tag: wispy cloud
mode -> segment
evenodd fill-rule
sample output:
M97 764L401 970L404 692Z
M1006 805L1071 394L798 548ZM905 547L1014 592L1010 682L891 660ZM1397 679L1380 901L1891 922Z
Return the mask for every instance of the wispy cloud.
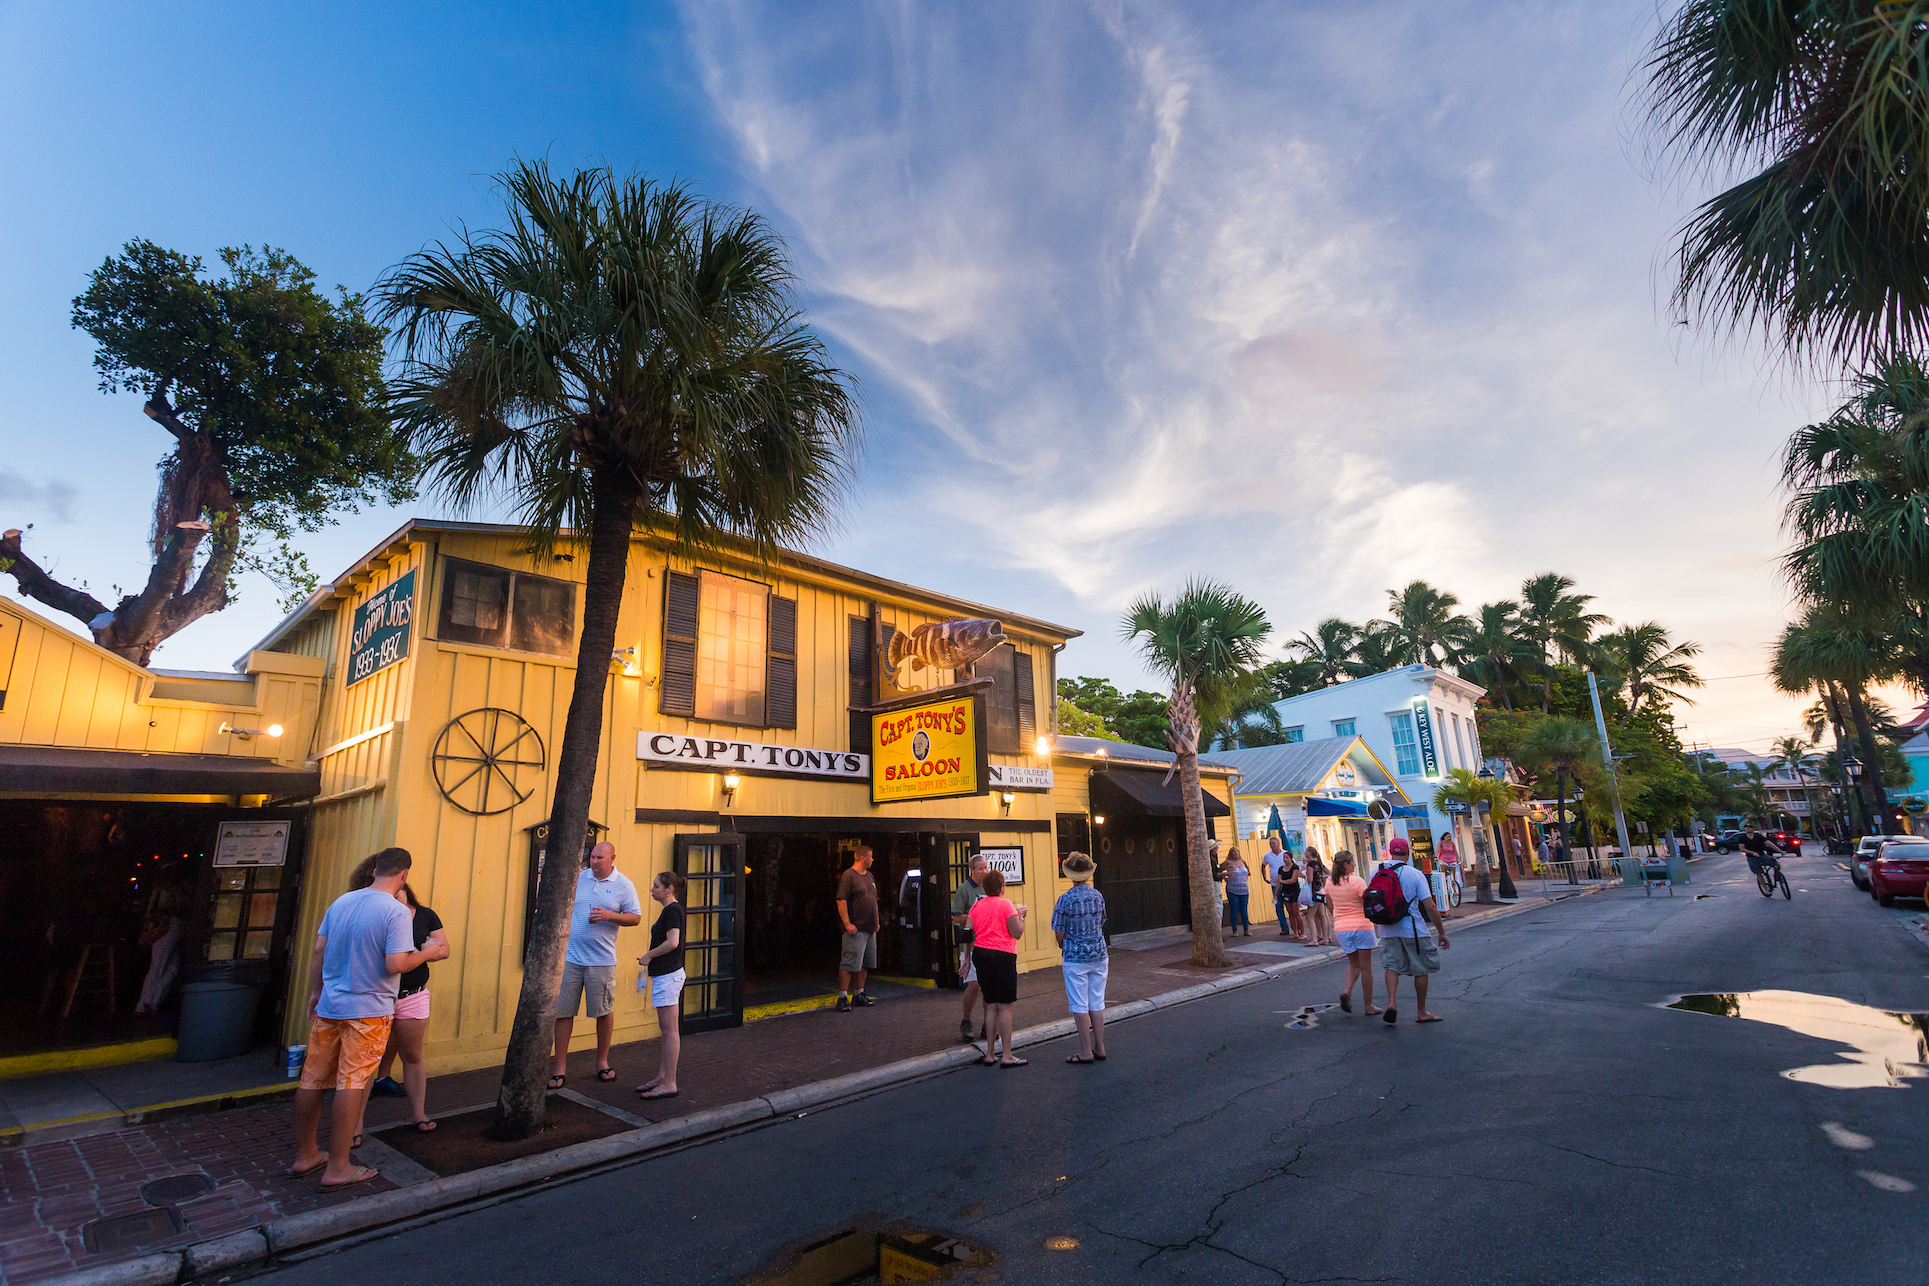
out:
M1285 634L1327 615L1379 612L1386 586L1424 576L1476 603L1512 592L1526 575L1555 566L1577 577L1615 616L1663 619L1680 632L1771 635L1780 604L1768 462L1781 434L1814 406L1782 389L1763 391L1754 369L1674 352L1651 292L1651 266L1679 209L1666 206L1623 156L1615 109L1645 9L1408 4L1372 10L1139 4L804 10L778 5L690 3L684 25L707 94L765 208L794 240L819 322L849 353L871 389L874 446L854 553L903 575L1029 610L1103 623L1135 591L1206 570L1265 601ZM909 553L886 537L904 495L954 538ZM1068 664L1131 677L1123 652L1095 638Z
M11 510L44 517L58 523L72 522L75 507L79 499L79 490L71 483L62 479L34 481L8 470L0 469L0 504Z

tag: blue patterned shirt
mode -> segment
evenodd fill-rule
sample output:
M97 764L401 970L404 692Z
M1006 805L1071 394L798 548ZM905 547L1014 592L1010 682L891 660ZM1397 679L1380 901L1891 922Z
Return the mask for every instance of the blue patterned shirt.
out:
M1062 960L1075 963L1092 963L1107 960L1107 949L1103 933L1105 907L1104 896L1089 885L1080 883L1075 885L1059 897L1052 912L1051 927L1053 931L1064 935Z

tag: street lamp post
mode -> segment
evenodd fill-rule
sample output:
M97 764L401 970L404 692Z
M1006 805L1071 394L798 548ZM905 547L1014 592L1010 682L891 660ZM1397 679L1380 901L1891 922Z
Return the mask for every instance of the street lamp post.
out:
M1519 896L1511 878L1507 854L1504 844L1499 818L1492 815L1490 806L1483 800L1480 811L1489 815L1489 828L1492 832L1495 858L1499 869L1499 896L1503 899L1513 899ZM1484 763L1476 776L1485 779L1494 779L1496 774Z
M1863 765L1851 747L1845 750L1840 761L1842 770L1862 807L1862 811L1868 826L1869 834L1883 834L1884 820L1879 809L1871 807L1868 798L1862 794Z

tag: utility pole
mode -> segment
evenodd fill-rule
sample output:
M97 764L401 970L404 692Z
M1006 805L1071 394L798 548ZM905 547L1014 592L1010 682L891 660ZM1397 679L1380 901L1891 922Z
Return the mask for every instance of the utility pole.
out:
M1618 789L1618 781L1605 723L1595 674L1591 669L1586 672L1603 760L1610 784L1617 835L1623 857L1632 857L1632 850Z

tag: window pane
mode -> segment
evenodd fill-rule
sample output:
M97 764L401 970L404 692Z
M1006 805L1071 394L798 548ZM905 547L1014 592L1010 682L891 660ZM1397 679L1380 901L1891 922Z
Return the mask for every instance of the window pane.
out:
M518 573L515 581L510 648L554 655L565 655L570 651L573 632L573 607L574 587L571 583Z
M1302 742L1304 738L1304 726L1295 726L1285 730L1285 742L1289 744Z
M1356 735L1354 720L1349 719L1333 722L1333 732L1336 737L1348 737Z
M705 571L701 574L695 705L696 717L748 724L762 724L765 718L768 588L763 584Z
M274 922L278 895L274 892L251 894L248 899L248 928L272 928Z
M975 678L992 678L994 687L984 691L987 726L987 750L999 753L1020 753L1017 704L1014 673L1014 649L1008 644L1003 644L974 665Z
M239 926L241 917L244 895L238 894L221 894L216 897L211 926L215 929L232 929Z
M251 887L256 890L274 890L280 887L281 867L265 866L253 869L253 878Z
M247 868L223 868L217 876L216 885L218 891L238 891L246 888L249 872Z
M214 933L210 937L207 959L211 961L230 960L234 958L235 946L235 935L228 933Z
M1389 716L1396 756L1396 772L1400 775L1413 775L1420 772L1420 764L1412 714L1398 713Z
M439 631L441 637L452 641L501 646L505 643L510 575L508 571L448 560Z
M249 959L263 959L270 956L273 936L271 932L251 932L246 935L243 957Z

